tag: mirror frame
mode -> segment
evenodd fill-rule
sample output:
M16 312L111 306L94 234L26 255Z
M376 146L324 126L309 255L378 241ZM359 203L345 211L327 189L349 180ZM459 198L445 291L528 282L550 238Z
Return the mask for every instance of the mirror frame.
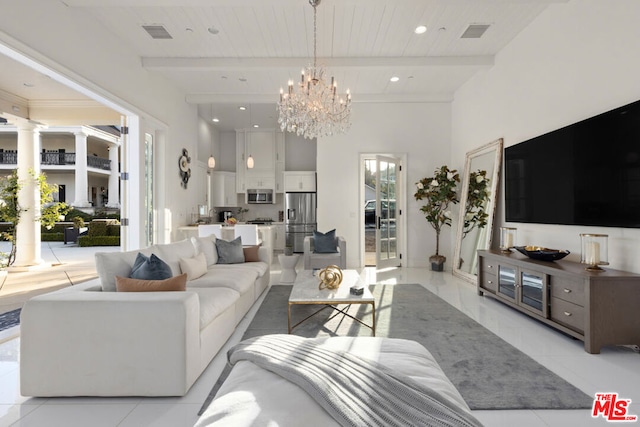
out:
M499 180L502 164L503 140L504 139L500 138L471 151L467 152L462 183L461 199L459 213L457 234L454 255L454 263L452 271L453 275L475 284L477 280L477 275L473 273L469 273L459 268L459 263L462 247L465 207L467 202L468 196L469 179L471 171L471 163L473 159L494 151L494 169L491 175L491 196L486 211L488 215L487 223L486 227L488 231L486 234L485 242L479 242L475 250L491 248L494 221L496 212Z

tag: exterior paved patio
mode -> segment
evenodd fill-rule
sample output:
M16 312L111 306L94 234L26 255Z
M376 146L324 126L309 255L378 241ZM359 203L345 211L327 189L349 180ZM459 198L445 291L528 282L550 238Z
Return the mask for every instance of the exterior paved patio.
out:
M65 244L61 242L41 242L41 256L44 262L50 264L50 266L26 272L11 271L0 277L0 314L22 307L27 300L34 296L77 284L97 278L94 257L95 252L110 252L119 251L121 247L113 247L109 246L81 248L76 244ZM0 331L0 342L19 334L18 327ZM10 247L7 242L0 242L0 251L8 252Z

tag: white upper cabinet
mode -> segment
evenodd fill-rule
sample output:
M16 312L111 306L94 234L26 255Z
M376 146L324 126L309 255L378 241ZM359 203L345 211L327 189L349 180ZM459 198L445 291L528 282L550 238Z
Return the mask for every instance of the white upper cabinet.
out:
M275 175L276 147L275 131L247 131L245 155L253 157L254 163L254 167L246 171L247 175L259 175L263 176L267 174Z
M236 180L236 174L232 172L211 172L210 178L211 180L211 192L210 197L212 207L237 207Z
M284 157L285 149L283 133L275 130L259 131L251 129L236 130L236 191L243 194L249 189L271 189L275 192L283 193L284 187L282 172L284 168ZM250 156L253 160L253 168L248 168L247 160Z
M316 192L316 171L288 171L284 173L284 182L285 192Z

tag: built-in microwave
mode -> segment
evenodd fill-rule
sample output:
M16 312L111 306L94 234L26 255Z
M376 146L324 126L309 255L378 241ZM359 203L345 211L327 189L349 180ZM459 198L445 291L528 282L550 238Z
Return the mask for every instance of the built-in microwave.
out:
M273 189L247 189L247 203L252 204L273 204Z

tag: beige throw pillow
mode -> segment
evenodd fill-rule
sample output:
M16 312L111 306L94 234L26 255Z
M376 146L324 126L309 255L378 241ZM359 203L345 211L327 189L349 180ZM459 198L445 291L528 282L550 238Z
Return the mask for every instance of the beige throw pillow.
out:
M187 274L181 274L181 275L162 280L149 280L129 278L116 276L116 290L119 292L149 292L172 291L186 291Z
M206 274L207 270L207 262L206 257L204 253L201 253L192 258L180 258L179 262L182 273L186 273L188 281L196 279Z

